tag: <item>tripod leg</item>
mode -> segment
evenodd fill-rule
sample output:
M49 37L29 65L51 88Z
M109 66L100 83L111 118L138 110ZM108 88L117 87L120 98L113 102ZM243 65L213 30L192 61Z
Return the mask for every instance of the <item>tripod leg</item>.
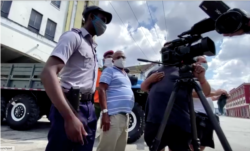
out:
M149 147L150 151L158 151L159 146L161 141L162 136L165 130L169 117L174 104L176 98L176 94L178 91L180 83L180 81L177 81L174 86L174 90L172 92L168 103L165 111L164 114L161 124L155 139L154 140L151 146Z
M200 87L194 80L193 82L194 88L200 99L200 101L201 101L204 108L209 118L209 119L213 126L220 141L225 151L232 151L231 147L229 143L220 126L219 125L218 121L216 119L215 114L214 116L213 112L208 103L205 96L204 95L201 88Z
M192 95L192 88L191 91L187 94L189 94L188 99L189 97L189 109L190 115L191 125L192 139L192 143L194 150L195 151L200 151L200 141L197 135L196 119L195 111L194 110L194 106L193 99L191 93Z

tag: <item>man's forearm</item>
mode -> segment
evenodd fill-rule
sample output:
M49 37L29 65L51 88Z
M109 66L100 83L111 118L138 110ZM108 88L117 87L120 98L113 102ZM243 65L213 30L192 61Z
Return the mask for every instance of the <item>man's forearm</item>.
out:
M201 86L201 88L205 96L208 97L209 93L210 95L211 89L210 85L205 78L204 79L200 79L199 81ZM194 91L193 90L192 97L197 98L198 98L198 94Z
M208 96L210 94L211 90L210 84L209 84L205 78L204 78L200 80L199 79L201 86L201 87L203 91L203 93L206 95L204 96Z
M217 101L218 100L220 96L213 96L211 97L213 101Z
M213 97L218 95L219 94L215 91L213 92L209 92L211 93L207 96L209 97Z
M48 71L43 71L42 76L41 74L41 79L42 81L47 94L54 105L58 110L62 116L65 120L73 118L75 116L73 112L67 102L62 91L62 90L58 81L58 78L56 74L57 73L53 73L47 70Z
M147 92L148 91L151 84L151 83L148 79L144 79L146 80L141 84L141 90Z
M99 89L98 93L99 91L99 100L100 106L102 110L107 109L106 93L106 91L104 89L100 88Z

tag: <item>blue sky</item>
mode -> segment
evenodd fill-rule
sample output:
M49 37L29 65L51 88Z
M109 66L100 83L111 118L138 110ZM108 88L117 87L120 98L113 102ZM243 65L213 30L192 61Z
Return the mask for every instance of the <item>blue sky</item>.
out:
M137 32L137 29L141 27L143 27L149 30L153 29L158 22L157 18L155 17L157 9L157 7L150 5L150 2L146 3L148 4L144 4L148 6L150 13L149 11L149 15L148 17L150 21L147 21L143 20L139 21L138 24L137 28L134 28L130 25L128 25L127 30L133 33L133 32ZM216 54L218 54L220 49L221 41L222 40L219 40L215 42L216 50ZM209 79L211 79L213 75L213 72L211 71L209 71L206 73L206 77ZM207 61L210 62L211 62L213 57L207 57ZM174 6L175 4L175 2L168 2L168 5L170 5ZM133 17L137 22L137 17L136 15L138 14L133 14L132 18ZM165 15L169 14L168 13L168 11L167 11ZM162 14L163 12L163 7L162 9ZM126 50L126 47L123 49ZM160 3L159 1L158 3ZM157 35L157 32L156 33Z
M148 60L160 60L160 54L159 52L164 42L176 39L178 34L190 29L192 25L203 19L208 17L199 7L200 1L164 1L164 10L163 8L162 1L138 1L112 1L111 4L106 1L100 1L100 5L103 9L112 13L113 17L112 21L108 26L107 30L104 35L97 38L98 45L97 49L100 57L107 50L123 50L127 56L126 66L139 65L137 58L145 58L144 53L145 53ZM215 88L221 88L222 83L225 83L223 87L228 90L239 85L244 82L248 82L247 79L248 79L247 75L250 75L250 62L246 59L248 54L250 37L246 35L241 37L226 38L213 31L204 35L211 38L215 43L217 56L213 57L207 57L209 64L209 68L206 74L207 79L209 79L211 85ZM238 8L242 9L248 13L250 13L250 1L227 1L226 4L233 8ZM239 46L239 42L243 43L243 45ZM244 67L244 71L240 69ZM131 7L134 13L132 14ZM128 4L129 2L131 9ZM150 8L151 15L149 12ZM139 24L137 21L138 18Z

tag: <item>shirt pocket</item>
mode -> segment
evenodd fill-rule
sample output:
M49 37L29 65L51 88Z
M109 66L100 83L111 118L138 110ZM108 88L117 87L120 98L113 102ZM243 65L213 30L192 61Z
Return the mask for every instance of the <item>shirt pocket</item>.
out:
M81 56L82 56L83 62L83 67L89 69L93 66L94 66L94 58L93 53L90 47L89 50L85 49L80 49L78 50Z

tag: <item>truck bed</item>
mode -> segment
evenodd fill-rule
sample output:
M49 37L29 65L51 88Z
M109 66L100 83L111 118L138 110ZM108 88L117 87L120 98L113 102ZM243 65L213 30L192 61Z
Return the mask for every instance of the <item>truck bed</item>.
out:
M44 64L40 63L18 63L12 64L4 63L2 64L1 65L1 89L13 89L32 90L44 90L44 88L41 82L40 75L42 70L44 66Z

